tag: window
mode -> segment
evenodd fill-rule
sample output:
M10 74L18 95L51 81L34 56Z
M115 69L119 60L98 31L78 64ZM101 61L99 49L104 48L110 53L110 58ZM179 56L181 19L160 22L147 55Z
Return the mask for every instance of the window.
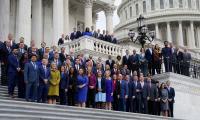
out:
M130 17L132 17L132 7L130 7Z
M136 6L136 15L139 15L139 7L137 3Z
M196 8L199 9L200 9L200 1L198 0L196 0Z
M192 8L191 0L188 0L188 8Z
M174 0L169 0L169 7L172 8L174 7Z
M155 0L151 0L151 10L155 10Z
M143 1L143 13L144 13L148 12L146 10L146 1Z
M183 0L179 0L179 8L183 8ZM198 1L200 0L196 0Z
M160 9L164 9L164 0L160 0Z
M128 19L127 10L125 10L125 15L126 21Z

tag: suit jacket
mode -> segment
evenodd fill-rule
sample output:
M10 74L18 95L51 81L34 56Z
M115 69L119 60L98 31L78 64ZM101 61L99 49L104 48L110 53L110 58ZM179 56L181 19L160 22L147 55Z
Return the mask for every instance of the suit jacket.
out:
M68 89L69 85L69 80L68 73L61 73L60 78L61 76L60 84L60 88L63 89Z
M128 97L131 98L134 96L136 96L136 85L135 87L134 81L130 80L132 81L129 81L128 86L129 91L128 89L129 92Z
M45 85L44 80L45 79L47 79L49 82L50 78L50 68L46 67L46 73L44 68L41 64L38 69L39 69L39 84L41 85Z
M122 68L121 70L121 74L124 75L130 75L130 70L128 69Z
M127 55L123 56L122 60L122 64L125 65L130 66L130 61L129 60L130 56L128 54L128 58L125 56Z
M112 38L111 36L111 43L117 44L117 39L116 38Z
M150 93L148 93L151 101L156 101L154 100L158 98L158 92L155 84L151 83L151 85L150 87L148 83L147 82L148 86L148 92Z
M113 61L112 59L110 64L109 60L106 60L106 64L110 66L110 69L113 69L113 66L115 63L114 59Z
M175 95L175 91L174 88L170 87L171 88L167 88L168 92L168 98L173 100L171 101L174 102Z
M42 60L45 50L45 48L42 48L38 49L39 60Z
M172 49L168 47L164 47L163 49L162 47L162 52L161 53L164 58L164 59L169 58L173 57L172 56Z
M109 42L111 42L111 36L109 35L105 35L104 37L104 41Z
M148 99L146 98L150 96L149 95L148 86L146 82L144 82L144 86L142 88L141 82L140 84L142 89L141 90L141 95L143 96L140 96L144 99Z
M116 90L117 88L117 94L121 97L119 98L125 99L125 95L126 95L130 94L128 92L128 82L124 80L122 80L120 84L120 81L117 82L117 86Z
M61 53L59 53L59 58L62 64L63 63L64 63L65 60L66 62L66 58L65 54Z
M12 47L11 46L9 50L5 44L2 44L1 54L2 52L1 57L2 55L1 61L5 64L9 63L8 62L8 57L11 53L11 51Z
M59 38L58 42L58 46L64 44L64 40L61 38Z
M27 63L25 64L24 73L24 80L28 82L34 82L38 83L39 79L39 70L37 65L36 64L36 69L33 65L32 62Z
M19 65L19 61L16 55L15 57L13 54L10 54L8 57L8 72L10 75L18 73L17 72L17 68L21 67Z
M152 62L153 54L153 49L152 52L148 49L145 51L145 57L147 61L151 63Z
M131 55L129 58L130 63L133 64L134 63L139 64L139 55L137 54L135 55Z
M27 52L28 48L28 47L25 43L24 46L24 50L26 50ZM20 44L21 43L17 43L16 47L17 46L18 49Z
M105 93L105 79L103 78L101 78L101 87L102 91L100 92ZM97 82L96 83L96 93L98 93L98 89L99 87L98 82L98 78L96 78Z

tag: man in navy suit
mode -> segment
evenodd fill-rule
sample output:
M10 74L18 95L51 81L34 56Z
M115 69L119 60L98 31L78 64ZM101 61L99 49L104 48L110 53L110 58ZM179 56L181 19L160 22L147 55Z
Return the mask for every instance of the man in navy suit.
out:
M150 74L152 74L152 61L153 55L153 51L151 43L149 43L148 46L148 48L145 52L145 57L148 63L148 69Z
M59 37L58 44L58 46L64 44L65 37L63 33L60 39Z
M43 59L43 56L45 52L46 43L44 42L41 43L41 48L39 50L38 48L39 60L41 60Z
M144 80L144 78L143 73L140 73L140 84L142 89L141 90L141 102L140 106L141 104L142 113L147 114L148 112L148 107L147 100L149 96L148 88L147 84Z
M13 96L14 92L14 89L17 83L18 77L18 72L20 72L21 68L20 70L19 61L17 57L18 51L18 49L17 48L13 48L12 52L8 57L8 84L9 82L8 87L8 93L10 97L15 97Z
M39 71L38 67L36 63L37 59L37 55L33 54L32 53L31 60L30 62L25 64L24 75L24 80L26 84L26 101L29 101L30 95L32 95L31 97L31 101L34 102L36 100L37 90L38 85L39 81Z
M129 60L130 55L129 54L129 50L126 50L126 54L127 55L123 56L122 61L123 66L126 65L127 65L129 70L131 69L130 60L129 62L130 58Z
M47 99L48 92L48 88L50 77L50 68L47 67L48 63L48 60L46 59L42 59L42 64L43 65L39 66L38 70L39 68L39 80L38 95L37 102L41 102L41 99L43 103L46 103Z
M117 95L119 96L117 96L119 100L119 111L126 111L126 101L128 97L128 82L124 80L123 81L123 77L122 74L120 74L118 75L117 90Z
M111 55L109 55L108 58L108 60L106 60L106 64L109 65L111 70L112 70L115 63L114 59L113 61Z
M116 44L117 44L117 40L112 33L111 37L111 41L109 42Z
M165 47L163 48L162 49L162 55L164 59L165 71L168 72L172 72L172 66L171 62L172 54L172 49L168 47L168 41L165 41L164 43Z
M54 55L53 61L52 59L51 62L55 62L57 66L58 69L61 67L62 63L59 57L59 53L57 52L55 52Z
M175 92L174 88L170 86L170 81L168 81L166 82L167 86L168 94L169 108L169 115L168 113L169 117L174 117L173 110L175 99L174 101L175 96Z
M129 58L131 66L131 70L132 72L137 71L138 74L139 72L139 56L136 52L136 50L133 50L133 53Z
M61 50L60 54L59 52L59 57L62 64L66 61L66 60L65 47L62 47Z

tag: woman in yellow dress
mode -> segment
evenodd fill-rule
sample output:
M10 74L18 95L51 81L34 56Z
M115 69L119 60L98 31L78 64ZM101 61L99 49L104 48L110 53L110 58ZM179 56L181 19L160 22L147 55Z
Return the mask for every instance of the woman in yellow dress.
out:
M56 104L56 99L58 98L59 94L59 89L60 77L60 73L58 69L57 68L56 63L51 63L51 72L49 84L48 99L48 103L51 104Z

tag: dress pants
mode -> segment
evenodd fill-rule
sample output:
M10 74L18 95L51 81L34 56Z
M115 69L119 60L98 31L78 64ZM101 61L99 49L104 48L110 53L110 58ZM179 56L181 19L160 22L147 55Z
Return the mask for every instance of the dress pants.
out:
M37 82L35 81L33 82L28 82L26 85L26 101L30 101L30 98L33 103L36 99L37 95Z

